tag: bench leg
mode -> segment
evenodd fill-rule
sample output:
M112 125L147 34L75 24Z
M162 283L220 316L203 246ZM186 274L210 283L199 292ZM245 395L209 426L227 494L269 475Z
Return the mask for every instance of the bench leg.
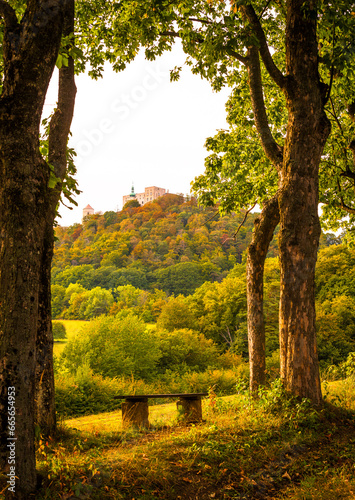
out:
M140 428L145 427L149 427L148 412L148 401L129 401L129 400L122 403L122 422L123 428L126 428L132 426Z
M179 407L182 409L184 421L187 423L196 423L202 421L202 410L201 399L200 397L194 398L186 398L180 397L177 403L178 409Z

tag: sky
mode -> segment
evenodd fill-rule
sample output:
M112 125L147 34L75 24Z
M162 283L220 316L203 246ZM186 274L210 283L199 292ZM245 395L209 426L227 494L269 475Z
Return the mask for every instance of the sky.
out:
M60 206L58 224L66 226L81 222L83 208L89 204L97 212L122 210L122 196L129 194L133 183L135 192L143 192L145 187L158 186L172 193L189 193L191 180L204 172L204 160L208 153L204 146L206 138L214 135L218 129L227 129L225 104L231 89L222 89L220 93L213 92L208 82L191 73L189 68L184 67L179 82L170 82L169 70L184 63L184 54L178 45L171 53L166 53L154 62L146 61L142 52L122 73L115 73L107 65L102 79L95 81L84 74L76 77L77 93L71 132L70 146L76 150L77 181L82 192L76 199L78 206L70 209ZM57 75L54 75L46 100L45 114L49 114L57 99Z

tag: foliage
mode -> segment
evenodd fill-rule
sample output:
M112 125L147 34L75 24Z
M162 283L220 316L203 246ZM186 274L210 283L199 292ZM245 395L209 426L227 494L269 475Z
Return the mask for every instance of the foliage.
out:
M112 398L117 394L117 382L113 379L103 378L102 376L94 373L86 364L78 367L77 371L73 374L58 374L56 377L56 409L58 416L62 417L92 414L98 413L106 411L111 411L120 407L120 402Z
M189 307L189 302L184 296L180 295L176 297L170 297L163 307L157 321L157 325L158 329L164 329L171 333L176 329L186 328L195 329L194 324L197 328L196 320L197 321L193 313Z
M57 413L60 418L76 417L83 415L92 415L101 412L107 412L121 407L122 399L114 399L114 396L125 394L143 394L207 392L212 384L219 395L233 394L235 389L236 371L232 369L217 369L200 372L189 372L181 374L172 372L167 373L150 381L128 377L120 376L112 379L93 372L88 366L84 364L78 368L76 372L72 374L59 372L56 375L56 405ZM152 404L158 404L161 400L152 400Z
M61 322L56 321L52 323L52 327L54 340L61 340L66 338L67 336L65 325Z
M355 250L343 244L341 245L332 245L326 248L320 250L317 263L316 274L316 297L321 303L328 299L331 300L336 296L343 295L351 297L355 297Z
M219 211L223 214L242 208L248 209L258 202L260 206L276 192L278 184L277 171L265 155L260 142L254 119L248 85L248 76L246 71L237 71L230 79L230 85L234 87L226 104L227 122L230 126L229 130L219 130L215 136L207 139L205 145L207 151L211 153L205 160L205 172L196 178L192 184L192 189L203 206L214 206L218 204ZM269 112L269 116L276 124L276 138L282 145L286 127L282 124L285 105L283 96L277 94L270 78L264 69L263 75L264 87L264 96Z
M232 238L243 218L243 214L235 213L222 218L215 210L198 208L194 199L184 203L180 196L168 195L138 208L128 208L116 213L95 214L82 222L68 228L57 227L55 249L52 274L52 284L68 287L70 283L79 283L89 290L98 286L111 290L119 286L130 284L137 288L148 290L159 288L170 294L190 294L206 280L213 281L222 279L236 262L241 262L243 253L251 240L251 233L255 214L249 217L240 231L236 241ZM276 242L272 248L276 251Z
M355 350L355 298L342 295L334 297L332 300L327 300L322 303L317 303L317 331L319 359L321 366L325 364L339 364L344 360L350 352Z
M57 363L58 370L67 370L74 375L80 366L87 365L96 374L113 378L123 376L151 381L155 378L162 376L166 378L178 376L192 372L204 372L210 369L229 369L240 365L241 359L231 353L221 354L220 350L213 342L202 334L188 329L176 329L169 331L160 328L156 330L148 329L142 320L137 317L129 310L123 311L115 316L101 317L87 324L78 335L68 341Z
M353 380L355 376L355 352L350 352L347 357L346 360L341 363L337 366L333 365L328 366L326 370L324 371L323 378L328 381L344 379L350 379L352 385L353 384Z
M81 334L68 342L62 354L60 362L73 374L81 365L86 364L96 373L113 378L123 375L129 376L133 375L138 378L151 379L160 356L159 346L157 346L152 336L147 330L143 321L133 314L129 313L125 315L118 315L114 317L104 317L94 320L84 327Z
M124 207L123 205L123 210L127 209L128 208L135 208L140 207L140 204L136 198L125 203Z
M172 372L178 374L182 374L189 371L197 372L206 371L207 369L219 367L219 358L220 354L217 346L203 335L191 330L179 328L172 331L160 330L155 333L155 337L160 349L161 355L157 367L159 373Z
M78 206L74 198L75 196L80 194L81 192L78 187L78 183L75 177L77 170L75 162L76 153L74 149L67 146L66 151L66 162L67 160L65 175L62 183L60 199L60 203L66 206L65 203L69 201L69 209L73 209L70 205ZM51 116L42 120L42 126L44 127L44 131L40 138L40 151L43 157L47 162L51 170L50 175L49 187L55 187L58 181L60 181L54 174L53 166L48 163L49 142L50 128L50 123L54 112L53 112ZM60 218L59 212L57 210L56 216ZM57 225L56 221L55 225Z
M67 319L78 319L87 320L109 312L114 302L113 296L110 291L97 287L91 290L87 290L79 284L70 284L66 290L64 296L62 303L62 310L60 314Z
M190 295L167 296L166 292L158 289L151 291L142 290L131 285L122 285L110 290L98 287L88 290L78 283L72 283L66 288L61 285L52 285L53 310L57 317L67 317L89 319L105 312L114 315L122 311L130 311L137 315L145 322L156 322L159 329L171 331L182 328L197 331L213 341L225 351L229 349L247 358L246 301L246 280L244 264L235 264L222 281L206 281ZM316 276L318 350L322 369L331 364L340 364L355 347L354 287L352 286L354 265L354 250L341 244L328 244L337 242L328 236L319 252ZM265 262L264 285L264 306L266 337L266 356L271 359L279 349L278 328L279 280L279 265L277 257L269 257ZM95 268L91 265L67 267L61 275L61 283L67 284L77 277L86 284ZM111 266L98 267L101 273L100 283L105 286L105 279L111 276ZM277 362L272 362L273 372L277 369ZM95 298L96 307L92 307Z

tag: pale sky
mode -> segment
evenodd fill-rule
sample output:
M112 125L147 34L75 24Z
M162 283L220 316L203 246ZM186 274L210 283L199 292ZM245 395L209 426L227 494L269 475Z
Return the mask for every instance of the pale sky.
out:
M77 151L77 178L82 194L75 199L79 205L71 210L61 206L59 224L65 226L81 221L83 208L90 203L95 212L122 209L122 195L129 194L133 183L136 192L143 192L145 187L154 186L162 187L173 193L189 193L191 180L204 171L204 159L208 154L204 146L206 138L215 134L217 129L227 128L225 104L231 89L223 89L219 94L212 91L209 83L196 75L192 75L188 67L184 68L179 82L170 82L169 70L184 63L184 55L177 45L171 53L167 53L154 62L146 61L142 53L122 73L114 73L107 65L102 80L94 81L84 74L76 77L77 93L70 145ZM46 113L56 101L56 82L54 78L47 97Z

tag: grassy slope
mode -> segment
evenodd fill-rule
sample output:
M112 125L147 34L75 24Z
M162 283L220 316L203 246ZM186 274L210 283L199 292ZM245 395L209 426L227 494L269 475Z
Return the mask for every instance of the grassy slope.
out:
M77 334L88 321L76 320L58 320L58 322L63 323L66 329L67 339L59 341L55 341L54 344L53 352L55 356L59 356L65 346L66 342Z
M251 404L245 397L239 396L205 400L203 411L205 421L198 426L184 426L178 423L175 402L150 409L151 430L141 431L122 431L120 413L116 412L75 419L66 422L55 441L40 442L38 457L39 469L45 478L44 487L36 498L65 499L74 494L80 499L164 499L169 500L210 499L269 499L316 500L353 499L355 495L355 392L352 384L328 384L328 398L348 409L330 406L318 413L304 404L291 403L274 392L257 404Z

